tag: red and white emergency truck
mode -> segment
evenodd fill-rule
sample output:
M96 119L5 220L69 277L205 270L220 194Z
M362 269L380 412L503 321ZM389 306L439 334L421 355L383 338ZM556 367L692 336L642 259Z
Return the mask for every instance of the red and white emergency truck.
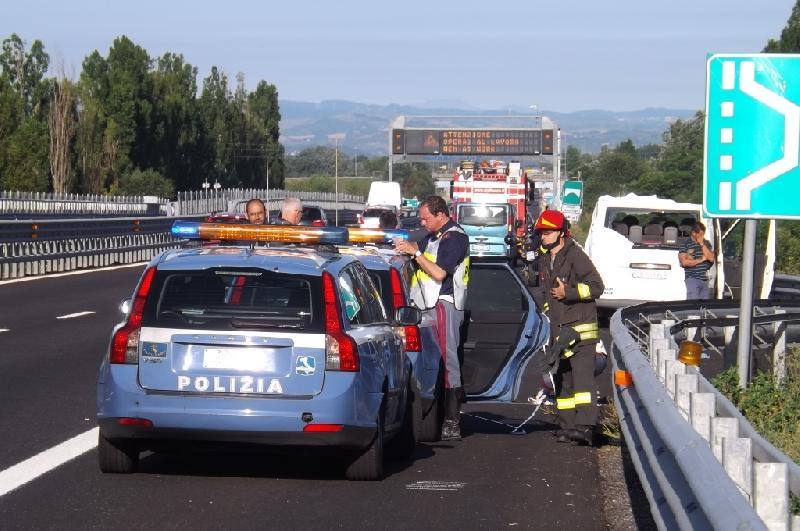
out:
M526 228L525 224L527 209L528 184L519 162L506 163L496 160L484 160L477 163L470 161L462 161L453 177L451 193L452 202L451 209L456 220L466 231L470 239L472 256L487 257L499 257L504 256L510 260L515 261L517 254L517 242L524 241ZM502 217L502 231L499 222Z

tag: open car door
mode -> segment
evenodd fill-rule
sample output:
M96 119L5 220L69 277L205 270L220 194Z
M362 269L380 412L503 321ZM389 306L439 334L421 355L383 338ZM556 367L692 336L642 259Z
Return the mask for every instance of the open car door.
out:
M546 342L549 336L549 321L539 311L531 295L511 267L504 263L474 263L471 267L462 338L463 352L462 379L469 400L487 400L512 401L518 392L521 377L527 363Z

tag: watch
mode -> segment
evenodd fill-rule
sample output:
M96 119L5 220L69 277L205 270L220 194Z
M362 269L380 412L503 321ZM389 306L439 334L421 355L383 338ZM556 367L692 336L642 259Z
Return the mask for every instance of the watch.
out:
M417 258L422 255L422 252L419 250L417 250L414 254L414 258Z

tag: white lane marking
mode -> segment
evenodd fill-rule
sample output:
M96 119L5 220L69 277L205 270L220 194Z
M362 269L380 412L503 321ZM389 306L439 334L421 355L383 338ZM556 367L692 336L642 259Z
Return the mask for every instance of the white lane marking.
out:
M22 278L0 281L0 285L44 279L75 275L79 275L103 271L115 270L124 268L139 267L146 265L150 261L143 261L143 262L98 268L73 271L63 273L49 274L43 275L22 277Z
M96 313L97 312L91 311L82 311L84 312L80 312L68 314L55 317L58 319L67 319L79 317Z
M421 490L444 491L457 491L462 489L467 484L462 482L438 481L417 481L417 482L405 485L407 490Z
M95 448L98 440L99 428L96 427L76 436L13 466L0 472L0 497L69 461Z

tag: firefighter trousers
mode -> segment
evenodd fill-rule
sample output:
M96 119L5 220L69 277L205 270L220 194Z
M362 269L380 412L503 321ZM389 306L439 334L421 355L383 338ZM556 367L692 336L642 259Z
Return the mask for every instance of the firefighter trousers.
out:
M577 425L596 426L598 414L596 402L597 386L594 373L595 365L595 342L581 342L572 349L573 355L566 358L561 358L554 378L557 394L556 406L560 426L565 429L572 428Z

